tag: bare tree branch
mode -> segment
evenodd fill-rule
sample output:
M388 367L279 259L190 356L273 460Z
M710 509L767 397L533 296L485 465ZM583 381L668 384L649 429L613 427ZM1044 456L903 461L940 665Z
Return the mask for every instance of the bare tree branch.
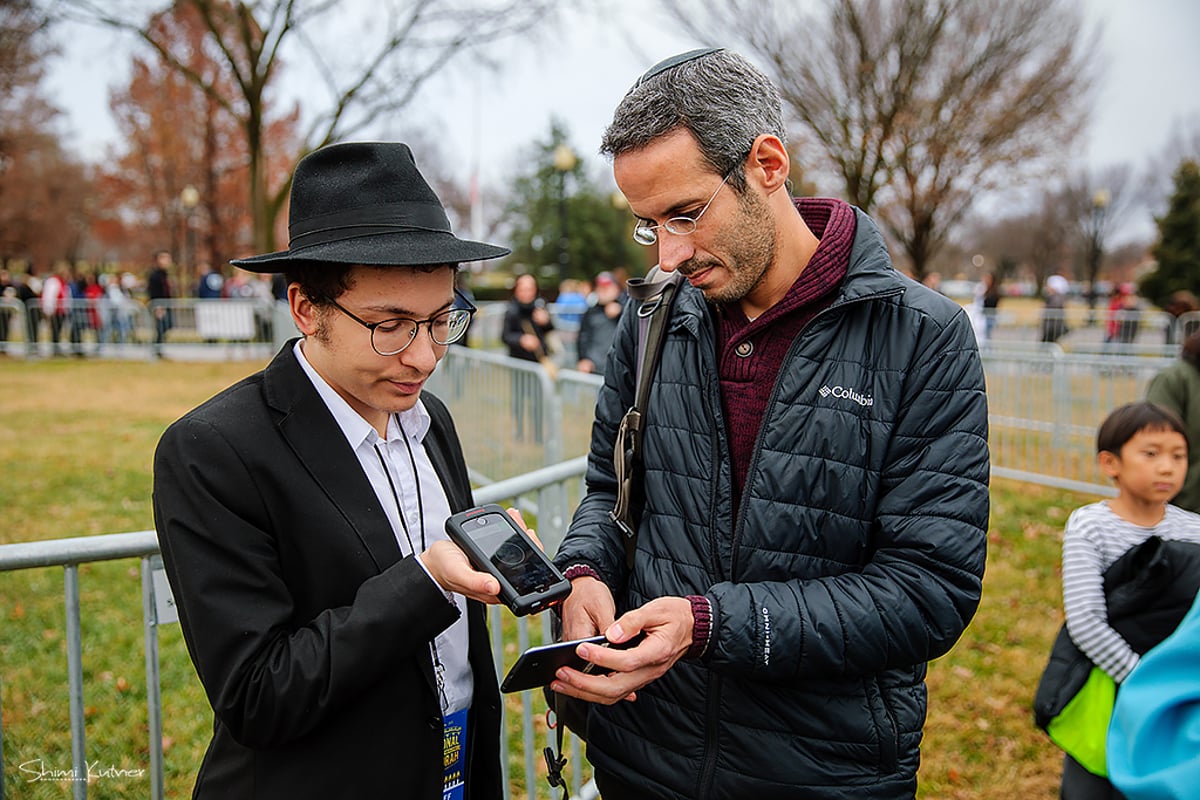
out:
M822 16L806 15L793 0L733 0L699 9L680 0L659 0L676 21L692 35L711 44L735 42L774 74L790 115L801 125L800 136L821 151L828 162L813 164L813 172L832 172L842 181L845 199L877 215L906 253L914 273L919 276L982 191L1021 180L1064 152L1083 126L1089 91L1095 77L1096 42L1084 37L1081 12L1066 0L826 0Z
M255 248L262 250L274 249L274 222L288 195L290 177L279 186L267 188L265 164L270 144L263 139L269 116L269 92L290 57L315 69L329 96L323 106L307 93L302 100L311 123L299 151L289 154L293 162L311 150L366 128L407 106L427 80L464 52L525 31L552 20L565 3L541 0L376 0L365 7L371 25L350 44L335 37L349 18L344 0L177 0L171 8L191 7L201 16L228 75L238 88L237 96L219 93L216 82L190 68L186 53L175 52L169 43L155 40L146 21L150 16L145 2L114 0L60 0L66 16L123 31L139 39L241 121L250 154L251 207L255 214ZM341 56L341 63L331 63L330 55Z

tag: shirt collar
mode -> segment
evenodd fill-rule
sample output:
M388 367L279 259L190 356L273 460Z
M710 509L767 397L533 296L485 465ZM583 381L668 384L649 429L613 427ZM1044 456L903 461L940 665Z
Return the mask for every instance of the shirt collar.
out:
M331 387L307 360L303 353L299 340L292 349L298 362L339 426L352 449L357 450L362 444L373 445L381 440L373 426L351 407L347 401ZM399 418L400 425L414 443L422 442L431 425L431 419L422 401L418 400L413 408L394 414L389 420L387 442L399 441L401 433L394 421Z

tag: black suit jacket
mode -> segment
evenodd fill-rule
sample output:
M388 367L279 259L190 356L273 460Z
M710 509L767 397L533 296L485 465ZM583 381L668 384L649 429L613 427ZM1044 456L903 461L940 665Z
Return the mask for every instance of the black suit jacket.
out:
M165 564L178 605L185 641L215 713L214 735L197 778L196 798L440 798L443 772L441 718L428 643L459 614L412 557L404 558L377 498L338 425L298 363L289 342L264 370L223 391L170 426L157 447L154 468L154 515ZM467 798L485 800L503 797L499 759L499 696L482 605L469 601L470 658L475 684L468 734ZM422 396L433 422L424 442L453 510L468 508L473 500L460 445L449 412L434 396Z

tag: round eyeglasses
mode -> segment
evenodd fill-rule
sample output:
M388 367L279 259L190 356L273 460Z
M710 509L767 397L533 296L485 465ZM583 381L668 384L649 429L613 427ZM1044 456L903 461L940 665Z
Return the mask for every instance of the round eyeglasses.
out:
M464 296L455 289L457 307L451 308L425 320L418 320L402 317L393 318L370 324L352 313L332 298L327 298L330 303L347 316L369 330L372 347L380 356L392 356L404 351L416 339L420 326L426 326L431 339L437 346L447 346L461 339L466 333L473 315L478 309Z
M659 225L649 224L648 221L639 219L633 228L632 238L639 244L646 246L654 245L658 240L657 228L663 228L674 235L685 236L690 235L695 232L699 220L707 210L721 189L727 182L732 173L727 173L720 184L701 209L693 216L680 215L668 219Z

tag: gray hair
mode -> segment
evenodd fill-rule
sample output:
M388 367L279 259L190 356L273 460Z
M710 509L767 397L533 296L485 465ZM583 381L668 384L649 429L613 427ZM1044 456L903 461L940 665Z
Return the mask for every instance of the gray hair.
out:
M764 134L774 135L786 144L780 93L773 82L741 55L727 49L720 49L693 57L675 56L682 61L671 67L666 61L650 70L629 91L619 104L601 142L600 153L611 157L642 148L681 127L689 131L698 143L702 155L718 174L730 176L729 183L741 193L745 185L744 163L757 137Z

